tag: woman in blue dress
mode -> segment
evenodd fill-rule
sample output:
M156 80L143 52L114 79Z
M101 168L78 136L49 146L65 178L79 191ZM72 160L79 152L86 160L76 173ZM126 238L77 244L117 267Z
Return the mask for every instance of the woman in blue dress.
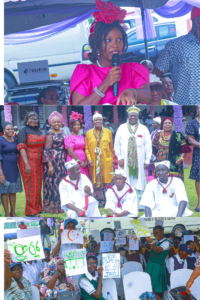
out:
M5 122L3 125L3 129L4 135L0 139L0 190L1 198L5 213L5 217L16 217L15 211L16 199L16 193L22 192L22 187L20 175L17 163L18 159L17 140L14 136L13 138L14 133L14 129L11 123ZM10 214L9 211L9 207L8 202L10 202Z
M193 120L188 123L186 127L185 131L188 136L188 141L190 145L194 146L193 155L192 167L190 173L190 177L188 178L195 180L195 185L198 198L198 202L197 206L195 210L196 212L200 212L200 104L196 106L197 117Z

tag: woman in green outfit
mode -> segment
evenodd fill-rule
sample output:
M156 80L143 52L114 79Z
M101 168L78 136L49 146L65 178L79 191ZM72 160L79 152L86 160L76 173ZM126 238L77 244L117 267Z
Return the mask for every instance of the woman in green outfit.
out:
M153 241L150 237L146 237L146 241L150 243L151 247L150 255L146 268L145 272L149 274L151 278L152 285L152 289L157 299L161 299L162 297L163 292L167 290L167 277L166 273L165 260L168 254L170 245L170 241L165 238L164 237L164 228L161 226L155 226L153 230L153 233L157 241Z
M97 258L94 253L90 252L87 255L87 261L88 273L85 274L80 277L79 281L79 285L80 287L82 300L92 300L96 299L105 300L105 299L102 294L102 287L103 271L103 267L101 266L99 267L97 271L96 272L97 266Z

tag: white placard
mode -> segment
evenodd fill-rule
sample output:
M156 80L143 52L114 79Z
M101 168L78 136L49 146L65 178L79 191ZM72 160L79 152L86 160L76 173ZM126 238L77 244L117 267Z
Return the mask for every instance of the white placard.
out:
M100 252L111 252L113 250L114 242L115 241L101 241L100 246Z
M163 228L164 221L162 220L156 220L155 222L155 226L162 226Z
M184 235L184 243L185 245L187 241L193 241L194 243L194 235Z
M111 253L107 254L102 254L102 258L103 272L103 278L120 278L120 254L118 253Z
M113 239L113 234L108 232L105 232L104 235L104 241L112 241Z
M17 239L30 237L33 236L41 235L41 231L40 228L30 228L28 229L18 229L17 232Z
M129 250L139 250L139 240L136 235L130 235L129 238Z
M44 258L44 253L42 244L41 240L41 236L37 235L39 236L34 236L26 238L11 240L8 243L7 241L8 249L11 253L11 257L14 263L15 262L20 262L45 259Z
M19 63L17 64L20 84L24 83L28 83L41 81L45 81L50 80L49 69L48 64L48 60L40 60L42 61L38 61Z
M84 249L75 249L77 250L65 251L62 252L62 256L65 262L65 267L67 277L68 276L72 276L81 274L88 273L86 257L86 250Z
M116 232L116 245L126 245L126 230L119 230L117 231Z
M101 241L100 234L99 230L95 230L97 229L93 230L92 231L92 236L97 243L99 243Z
M83 233L82 231L74 230L66 230L68 229L64 230L63 231L61 234L61 242L62 244L73 243L80 244L84 244L83 237Z
M134 219L136 220L132 220L131 223L132 226L134 231L137 236L138 237L142 237L151 236L150 232L144 220L145 219Z

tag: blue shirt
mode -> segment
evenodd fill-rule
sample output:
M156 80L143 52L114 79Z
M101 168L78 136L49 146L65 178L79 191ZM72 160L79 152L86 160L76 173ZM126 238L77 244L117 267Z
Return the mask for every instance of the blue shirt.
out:
M200 44L197 38L190 31L188 34L172 40L167 43L164 50L161 53L155 65L155 67L164 73L171 72L171 74L174 90L174 102L180 105L196 105L200 103ZM154 72L159 76L162 75L157 71Z

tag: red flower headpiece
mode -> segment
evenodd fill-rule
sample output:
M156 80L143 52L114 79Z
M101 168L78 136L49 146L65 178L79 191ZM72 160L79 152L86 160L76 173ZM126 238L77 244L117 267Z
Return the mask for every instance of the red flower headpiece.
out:
M114 6L113 2L107 3L105 1L99 0L97 0L95 1L96 5L95 9L98 9L98 11L96 11L92 14L95 19L90 28L90 32L93 39L93 37L95 24L100 21L101 21L106 24L111 24L115 21L117 21L120 23L124 23L124 19L126 15L126 10L119 8L121 7Z
M83 116L77 112L72 111L70 118L70 124L72 120L80 120L83 124L83 119L82 121Z

